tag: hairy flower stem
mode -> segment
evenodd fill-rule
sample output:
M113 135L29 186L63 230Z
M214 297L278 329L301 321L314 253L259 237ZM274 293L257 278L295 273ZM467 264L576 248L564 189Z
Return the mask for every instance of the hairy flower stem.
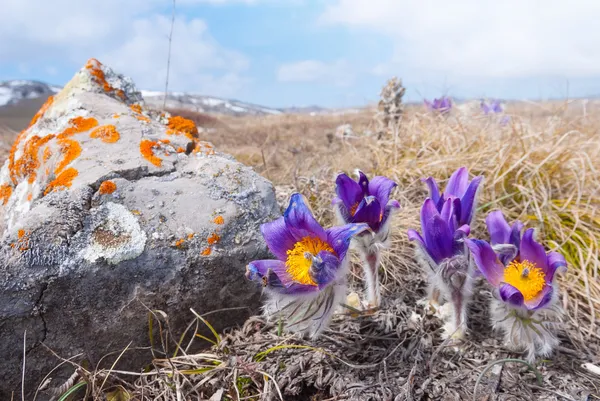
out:
M380 286L378 270L379 266L380 256L379 250L372 248L361 254L363 262L363 269L365 274L365 278L367 282L367 300L370 308L376 308L380 306L381 297L380 294Z
M445 331L447 335L457 339L461 339L466 331L467 327L467 307L472 294L473 281L471 275L471 267L469 259L462 257L458 257L449 260L441 266L440 274L442 281L442 289L446 293L446 297L452 304L452 316L445 326Z

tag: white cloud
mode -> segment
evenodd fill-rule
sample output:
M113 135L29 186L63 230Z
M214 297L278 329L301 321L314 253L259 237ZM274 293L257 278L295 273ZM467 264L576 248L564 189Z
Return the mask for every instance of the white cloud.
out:
M164 86L168 48L168 35L170 28L170 10L164 8L165 2L157 0L89 0L76 2L71 0L3 0L0 24L0 60L13 60L25 66L68 65L75 70L83 66L88 58L94 57L118 71L132 77L140 89L159 89ZM222 47L210 34L204 21L200 19L185 19L178 13L173 34L170 77L170 88L174 90L208 93L213 95L228 96L236 94L248 81L243 75L249 64L249 60L239 52ZM156 13L159 7L165 14ZM211 2L228 0L204 0ZM240 0L249 3L255 0ZM201 0L181 0L188 2Z
M352 84L355 78L354 74L351 70L350 65L344 60L338 60L331 63L327 63L316 60L305 60L281 65L278 69L277 76L278 81L283 82L306 82L331 83L337 86L348 86Z
M222 96L231 96L241 89L245 81L240 75L248 68L249 60L240 53L223 48L209 35L206 24L200 19L188 20L176 19L173 32L169 80L170 89L184 91L195 91ZM133 22L130 37L120 45L99 56L100 60L132 77L139 87L153 89L157 89L163 87L166 75L168 48L168 37L171 21L167 16L156 15L149 18L140 19Z
M320 19L321 23L348 26L386 35L394 43L389 62L374 69L374 73L385 74L389 71L403 70L411 74L443 73L452 76L511 77L553 74L575 76L600 74L600 46L596 43L600 33L600 2L596 0L575 0L568 2L561 0L516 0L494 1L468 0L425 0L421 1L401 0L370 0L367 6L363 0L338 0L328 7Z

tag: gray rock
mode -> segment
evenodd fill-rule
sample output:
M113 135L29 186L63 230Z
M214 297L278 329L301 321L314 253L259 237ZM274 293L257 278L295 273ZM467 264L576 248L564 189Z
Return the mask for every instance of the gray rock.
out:
M269 257L258 226L280 215L272 184L228 155L216 153L210 144L199 140L197 132L184 121L130 106L142 101L132 82L92 59L40 112L31 126L19 136L0 174L0 361L0 399L20 399L23 334L27 331L25 388L29 400L46 374L61 362L54 354L93 367L110 367L121 351L130 346L115 368L138 370L151 362L151 351L138 349L150 346L148 316L151 309L167 313L171 337L168 352L172 353L178 337L194 318L190 307L200 314L226 308L240 308L212 314L208 319L217 330L240 323L259 306L260 289L244 279L245 264L254 259ZM60 386L75 370L70 364L52 372L49 388ZM155 343L155 352L161 357L162 347ZM49 399L49 393L42 393L37 400Z

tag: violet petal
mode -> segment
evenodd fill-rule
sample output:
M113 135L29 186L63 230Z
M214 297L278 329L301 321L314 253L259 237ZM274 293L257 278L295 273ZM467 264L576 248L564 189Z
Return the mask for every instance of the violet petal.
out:
M499 209L494 211L490 212L486 218L486 223L488 231L490 235L492 245L501 244L505 244L509 243L511 231L511 228L504 218L503 214Z
M342 261L345 257L352 238L356 235L360 234L368 230L368 225L363 223L364 224L348 224L341 226L332 227L326 230L327 242L334 250L339 260Z
M554 270L550 273L546 254L543 246L534 240L534 229L532 228L526 230L521 241L520 254L520 260L523 261L525 260L531 262L543 271L546 276L554 274Z
M391 192L397 185L395 182L388 178L383 176L377 176L372 178L368 185L368 191L369 195L375 196L379 202L379 204L383 207L387 205L390 197Z
M296 242L296 240L288 228L285 223L284 217L281 217L271 222L260 225L260 229L264 239L270 251L280 260L286 261L287 256L287 251L293 248Z
M306 237L315 237L325 241L327 237L324 229L316 220L304 200L304 197L298 193L292 194L292 196L288 207L284 214L285 224L296 241L299 241Z
M461 198L461 202L460 221L461 224L470 224L473 217L476 203L476 198L479 186L483 178L482 175L474 178L468 186L464 194Z
M348 210L351 210L354 206L360 202L363 197L363 192L359 184L347 175L345 174L339 174L336 179L336 192L337 196L341 199Z
M467 188L469 183L468 178L468 171L466 167L461 167L452 174L448 182L444 191L444 197L454 196L458 198L462 198Z
M490 284L495 287L498 287L503 279L504 275L504 267L488 242L476 239L467 239L466 243L471 252L471 253L478 268Z
M521 292L510 284L505 284L500 287L499 292L500 296L503 301L508 303L516 307L523 307L524 303L524 298Z

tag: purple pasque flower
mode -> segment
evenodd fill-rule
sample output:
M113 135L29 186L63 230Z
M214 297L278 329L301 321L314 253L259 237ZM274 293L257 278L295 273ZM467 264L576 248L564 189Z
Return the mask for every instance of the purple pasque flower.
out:
M421 210L421 224L422 234L415 230L411 229L408 230L408 236L410 240L416 241L421 250L424 251L431 260L433 265L439 265L445 260L465 254L464 243L464 238L469 235L470 229L468 225L463 225L459 226L454 211L455 202L448 198L443 204L441 211L438 211L435 203L431 198L427 198L425 201Z
M254 281L260 281L267 289L283 294L300 294L320 291L338 276L340 268L348 250L351 238L367 229L367 224L349 224L339 227L325 229L316 221L300 193L294 193L291 198L290 203L283 216L272 222L263 224L260 229L269 249L277 258L276 260L259 260L251 262L247 267L247 278Z
M452 107L452 100L448 97L444 96L440 98L435 98L432 102L426 99L425 98L424 102L427 108L431 111L439 112L443 114L449 112Z
M482 100L480 106L483 113L487 115L490 114L495 114L502 113L503 109L500 101L498 100L493 100L489 103L488 103L484 100Z
M275 256L275 260L257 260L248 264L246 274L248 279L262 284L269 298L263 307L266 315L280 315L290 322L287 328L294 331L307 332L312 337L316 337L329 321L336 306L342 301L346 291L347 253L352 237L368 229L367 224L352 224L324 229L316 220L307 205L302 195L296 193L291 196L290 203L283 216L274 221L261 225L261 232L269 249Z
M372 231L372 236L368 233L357 236L355 243L362 259L367 287L367 299L370 307L374 308L380 306L380 289L378 271L380 256L380 248L388 246L391 215L401 207L397 200L390 200L391 191L397 186L395 182L385 176L375 176L369 181L367 177L362 171L357 170L358 181L354 180L345 174L339 174L336 179L336 197L332 200L339 223L366 223Z
M358 170L358 182L354 180L344 173L338 175L336 179L336 192L337 196L333 199L332 203L336 208L342 221L346 223L366 223L374 232L378 232L383 227L387 226L388 220L392 212L399 209L401 204L396 200L390 200L391 191L398 185L389 178L382 176L375 176L370 181L362 171Z
M518 254L512 259L505 259L504 264L499 256L488 242L476 239L468 239L466 243L480 272L492 286L498 290L498 294L503 301L512 307L529 310L541 309L547 306L553 298L555 272L559 269L566 269L566 260L562 255L556 252L546 253L543 246L534 239L534 230L530 228L523 235L518 244ZM500 228L501 224L495 224L493 232L493 242L502 241L514 241L514 238L510 238L517 223L508 231L506 226Z
M451 302L453 307L453 317L445 326L445 333L460 339L466 330L467 306L472 294L472 266L469 253L465 245L465 238L471 233L468 224L459 226L454 209L456 201L449 198L444 202L440 211L432 199L426 198L421 211L421 224L422 234L414 230L408 230L408 238L417 243L417 254L429 277L429 301L432 308L437 308L443 299Z
M440 212L447 199L452 199L454 202L454 213L456 214L458 225L470 225L476 209L477 194L480 184L484 176L478 176L469 181L469 174L466 167L461 167L452 174L443 192L441 192L436 181L432 176L422 180L428 185L431 198Z

